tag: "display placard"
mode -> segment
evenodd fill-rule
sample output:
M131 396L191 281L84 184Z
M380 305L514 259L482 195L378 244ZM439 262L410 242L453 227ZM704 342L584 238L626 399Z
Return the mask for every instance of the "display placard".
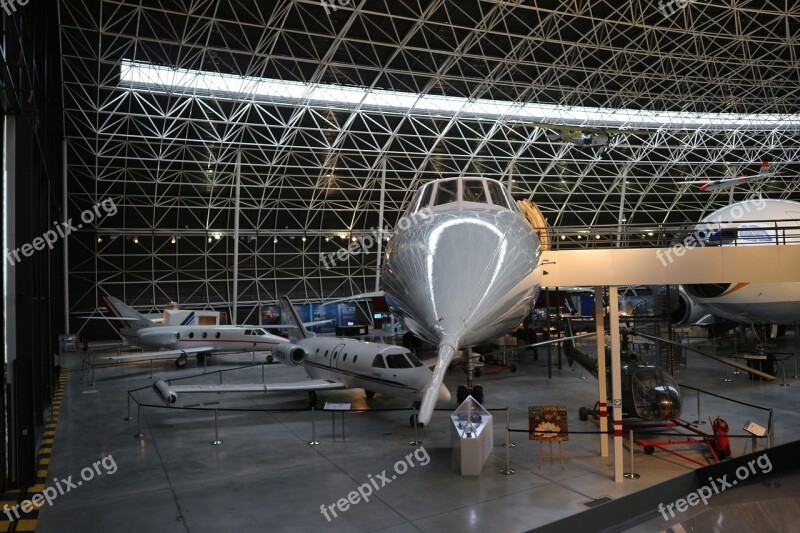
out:
M555 442L568 441L568 431L567 408L564 406L546 405L544 406L529 406L529 440L534 440Z

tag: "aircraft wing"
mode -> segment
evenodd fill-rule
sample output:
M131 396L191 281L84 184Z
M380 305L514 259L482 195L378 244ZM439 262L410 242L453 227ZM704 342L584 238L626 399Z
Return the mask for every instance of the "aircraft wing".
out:
M171 359L179 355L193 356L199 353L205 353L214 351L214 348L210 346L201 346L189 349L181 350L165 350L149 352L140 352L111 356L103 359L118 361L154 360Z
M268 392L305 391L345 389L345 385L339 382L321 379L310 379L297 382L275 383L231 384L198 384L174 385L161 380L156 381L153 386L161 398L168 404L174 404L177 400L177 395L183 393L225 393Z
M265 329L284 329L297 328L297 326L290 324L272 324L270 325L266 325L258 326L258 328ZM305 327L310 327L323 324L335 322L335 319L325 319L327 320L322 320L310 322L304 322L303 325Z
M357 300L362 300L385 296L385 293L382 291L374 291L376 292L364 293L350 296L327 301L323 302L323 304L329 304L347 302Z

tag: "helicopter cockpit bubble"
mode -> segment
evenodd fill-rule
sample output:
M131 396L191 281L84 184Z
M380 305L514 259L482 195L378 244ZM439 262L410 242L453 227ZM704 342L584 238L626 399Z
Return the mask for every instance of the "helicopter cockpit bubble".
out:
M645 420L671 420L679 417L681 410L680 396L677 383L674 378L659 368L651 367L645 367L635 370L632 379L632 392L637 416Z

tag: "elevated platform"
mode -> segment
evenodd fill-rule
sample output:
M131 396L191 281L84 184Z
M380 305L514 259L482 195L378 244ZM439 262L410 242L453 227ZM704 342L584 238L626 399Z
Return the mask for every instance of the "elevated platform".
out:
M543 287L650 285L705 283L770 282L800 282L800 246L778 245L753 245L698 248L675 247L663 248L591 248L543 251Z

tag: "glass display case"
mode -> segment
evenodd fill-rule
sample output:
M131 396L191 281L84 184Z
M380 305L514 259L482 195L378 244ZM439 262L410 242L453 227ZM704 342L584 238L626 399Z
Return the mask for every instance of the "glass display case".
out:
M464 401L451 415L451 440L453 451L453 457L462 475L479 475L493 448L493 428L492 415L470 395Z

